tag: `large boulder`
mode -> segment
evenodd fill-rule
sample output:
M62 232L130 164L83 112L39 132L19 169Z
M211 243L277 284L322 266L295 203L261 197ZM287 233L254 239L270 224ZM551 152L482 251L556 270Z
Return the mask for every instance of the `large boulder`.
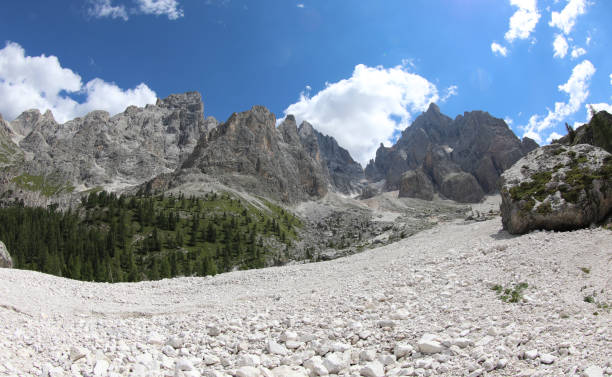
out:
M2 241L0 241L0 268L12 268L13 266L13 262L11 257L6 247Z
M502 174L500 191L502 198L501 211L503 227L512 234L521 234L536 229L559 230L571 230L585 227L603 220L612 213L612 155L600 148L586 144L567 146L552 144L531 152Z
M403 174L400 182L399 193L399 197L405 197L416 198L431 201L433 198L434 187L429 177L420 169L410 170Z
M484 192L476 179L472 174L464 172L459 172L455 173L452 173L444 177L444 179L440 187L440 193L449 199L462 203L478 203L484 196Z

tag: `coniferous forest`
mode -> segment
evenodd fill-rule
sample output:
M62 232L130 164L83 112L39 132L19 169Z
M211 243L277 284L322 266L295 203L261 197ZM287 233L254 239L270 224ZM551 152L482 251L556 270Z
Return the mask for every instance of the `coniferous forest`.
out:
M236 269L258 268L274 262L277 254L297 239L297 231L302 224L296 216L265 200L259 207L223 193L210 193L203 197L186 197L182 194L153 196L143 195L126 196L100 191L83 197L80 206L62 212L52 205L47 208L24 207L18 204L0 209L0 238L10 251L16 268L29 269L79 280L107 282L128 282L183 276L205 276Z

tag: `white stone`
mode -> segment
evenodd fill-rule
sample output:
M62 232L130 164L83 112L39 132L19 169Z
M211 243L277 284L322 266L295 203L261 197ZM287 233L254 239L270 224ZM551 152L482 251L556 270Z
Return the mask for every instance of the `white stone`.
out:
M271 354L282 355L287 355L288 351L286 347L278 343L273 340L269 340L266 345L266 347L267 351Z
M177 351L170 345L165 345L161 350L163 354L164 354L169 357L176 357L177 355Z
M584 370L582 374L583 377L603 377L603 369L600 367L595 365L591 365Z
M429 369L432 367L433 359L429 358L425 358L423 359L419 359L416 361L415 366L416 368Z
M236 376L239 377L259 377L261 373L259 369L255 367L251 366L243 366L236 370Z
M424 334L418 342L418 348L421 353L428 354L432 354L442 352L445 348L436 340L437 336L433 334Z
M88 350L82 347L78 346L72 346L70 349L70 359L73 363L74 362L86 356L89 352Z
M216 356L211 354L204 354L202 357L203 361L205 365L211 365L220 364L220 360L219 357Z
M553 364L556 359L553 355L547 354L541 354L540 357L540 362L543 364Z
M308 377L308 375L307 371L303 368L299 367L280 366L271 370L272 373L274 377Z
M151 333L150 333L147 339L147 343L151 345L160 345L164 343L164 339L160 334L153 332Z
M508 363L508 360L504 358L502 358L497 361L496 366L497 369L502 369L506 367Z
M338 374L342 370L347 367L348 367L348 363L344 359L342 354L334 353L328 353L323 360L323 364L330 374Z
M364 350L359 353L359 360L362 361L367 362L374 361L376 358L376 351L372 349L367 349L369 350Z
M365 365L360 371L360 375L366 377L384 377L385 375L385 370L383 364L377 361L372 361Z
M397 343L394 349L394 353L397 359L407 356L411 355L414 350L412 346L408 344L402 343Z
M101 359L96 362L93 371L94 376L98 377L105 376L107 373L109 366L110 365L108 361L104 359Z
M293 340L289 340L285 342L285 346L289 349L297 349L303 346L304 344L305 343Z
M384 354L383 355L379 355L378 359L383 365L387 366L395 363L396 361L396 359L394 355Z
M304 362L304 367L311 371L312 374L316 376L327 376L329 373L327 369L324 365L322 360L320 356L315 356Z
M525 359L532 360L536 359L538 355L538 351L536 349L532 349L532 350L525 351L524 355Z
M284 342L291 341L296 341L298 338L298 334L294 332L290 331L286 331L282 333L280 337L280 340Z
M247 366L252 367L256 367L260 365L261 364L261 360L259 356L251 354L243 354L238 357L236 365L240 367L245 367Z
M185 371L191 371L195 369L193 365L189 360L185 359L178 359L175 364L175 368L176 370Z
M461 348L465 348L469 346L471 343L471 342L468 338L464 338L460 337L462 338L457 338L452 340L452 344L457 346Z
M484 371L484 370L480 368L472 372L467 376L470 377L477 377L483 375Z
M184 338L179 337L175 336L171 336L167 341L166 344L169 345L175 349L179 349L183 347L184 343Z

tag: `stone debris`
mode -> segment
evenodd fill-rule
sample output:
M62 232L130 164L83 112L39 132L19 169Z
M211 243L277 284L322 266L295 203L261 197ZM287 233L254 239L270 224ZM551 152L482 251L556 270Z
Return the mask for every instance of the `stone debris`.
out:
M181 278L131 284L103 284L79 282L28 271L0 269L0 376L75 376L288 377L344 376L349 377L465 376L523 376L612 377L611 312L596 305L612 301L609 285L609 246L612 242L611 231L596 228L570 232L536 232L515 238L499 232L500 219L442 225L390 245L333 261L227 273L210 278ZM498 284L504 289L520 282L529 283L525 292L534 298L533 302L504 302L492 287ZM594 297L595 303L584 302L587 295ZM589 267L589 275L579 267Z

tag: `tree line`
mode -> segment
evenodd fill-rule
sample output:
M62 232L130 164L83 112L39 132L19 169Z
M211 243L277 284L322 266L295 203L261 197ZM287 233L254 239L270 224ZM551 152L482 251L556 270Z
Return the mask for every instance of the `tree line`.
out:
M30 269L79 280L113 282L153 280L178 276L207 276L237 268L244 269L262 267L269 263L275 253L288 247L298 237L297 230L301 224L295 216L281 208L266 202L265 208L258 208L226 194L209 193L203 197L187 197L183 194L150 196L141 193L129 196L99 191L83 196L80 207L59 212L56 207L40 208L25 207L18 204L0 209L0 238L9 249L16 268Z

